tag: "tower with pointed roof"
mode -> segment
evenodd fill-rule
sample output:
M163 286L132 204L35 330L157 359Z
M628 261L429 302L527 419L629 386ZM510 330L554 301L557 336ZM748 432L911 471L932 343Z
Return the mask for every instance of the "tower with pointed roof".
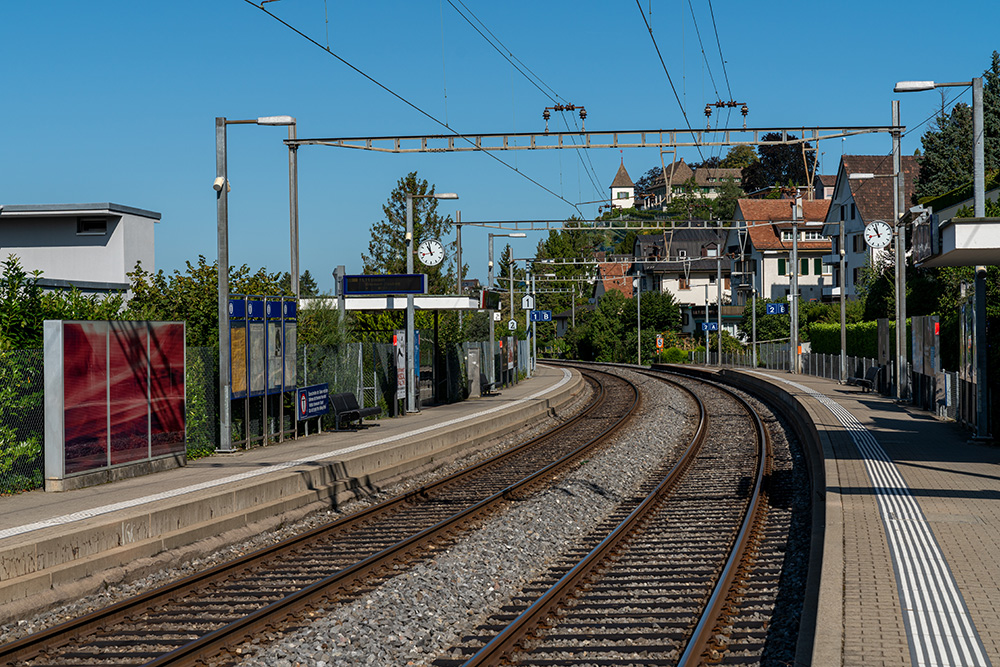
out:
M611 206L614 208L633 208L635 205L635 186L626 169L624 168L623 160L610 187L611 191Z

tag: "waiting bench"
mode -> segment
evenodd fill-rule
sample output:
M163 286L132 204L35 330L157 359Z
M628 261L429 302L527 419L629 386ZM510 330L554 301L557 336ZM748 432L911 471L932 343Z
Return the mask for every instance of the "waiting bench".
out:
M861 387L863 392L869 392L873 390L878 381L878 377L882 370L883 366L873 366L867 370L864 377L852 377L847 379L847 384Z
M480 392L480 396L485 396L494 395L494 393L499 394L499 392L494 392L496 384L489 381L485 373L480 372L479 376Z
M367 417L376 416L382 413L381 407L361 407L358 403L356 396L350 392L344 392L331 395L330 400L333 408L335 420L335 430L340 430L342 424L346 422L348 425L357 419L359 428L363 420Z

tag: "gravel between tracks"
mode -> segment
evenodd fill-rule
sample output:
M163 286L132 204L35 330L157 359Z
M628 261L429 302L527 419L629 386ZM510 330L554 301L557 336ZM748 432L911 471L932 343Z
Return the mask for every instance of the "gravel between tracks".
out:
M276 528L259 531L254 537L215 549L172 567L168 567L138 578L118 573L115 581L107 581L99 592L24 617L15 622L0 625L0 644L11 642L28 635L153 589L178 579L234 559L313 528L359 511L371 505L450 474L496 454L514 445L534 437L566 421L579 412L591 402L593 394L588 390L559 410L557 416L548 416L518 431L488 443L469 455L452 461L432 470L409 476L385 486L372 495L345 503L335 510L322 510Z
M391 666L427 664L512 598L524 585L546 569L554 557L565 551L639 485L647 473L689 440L694 426L689 399L658 381L621 370L643 388L643 403L635 426L620 431L613 444L561 480L556 487L519 502L514 502L459 542L373 590L354 602L317 613L315 621L300 630L275 638L269 646L243 645L241 652L250 655L241 663L243 667L273 667L353 665Z

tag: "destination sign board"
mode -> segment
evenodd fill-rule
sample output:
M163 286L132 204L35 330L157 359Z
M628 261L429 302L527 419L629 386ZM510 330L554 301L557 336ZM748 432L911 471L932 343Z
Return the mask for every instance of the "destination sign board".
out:
M344 275L342 285L342 295L349 296L391 295L406 294L426 294L426 274L396 274L394 275Z

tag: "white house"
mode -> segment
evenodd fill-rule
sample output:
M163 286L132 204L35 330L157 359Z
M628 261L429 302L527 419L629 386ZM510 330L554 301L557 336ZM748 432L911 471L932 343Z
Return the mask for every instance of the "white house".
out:
M824 263L824 256L830 253L830 240L823 235L823 225L831 200L802 201L803 213L797 225L792 224L794 200L740 199L737 204L734 224L726 248L733 257L733 304L741 306L749 301L751 288L755 289L759 298L776 301L787 298L791 290L791 272L797 268L799 293L804 300L820 300L832 281L830 266ZM798 267L792 266L791 258L794 235L793 227L797 227L799 237L797 243Z
M874 252L864 240L863 232L866 225L875 220L885 221L893 228L893 163L891 155L846 155L841 158L832 198L825 219L823 234L832 238L831 253L824 259L832 269L833 281L824 288L823 297L828 300L838 298L842 284L846 290L845 295L851 299L856 293L855 286L860 279L862 270ZM900 215L905 213L911 205L914 188L914 179L920 168L914 156L901 156L901 169L903 173L904 191L899 206ZM842 282L839 273L839 240L841 223L844 227L846 280ZM863 180L850 180L850 174L873 174L874 178ZM879 252L893 252L891 246Z
M85 204L9 205L0 206L0 261L14 254L27 271L42 271L40 286L52 288L75 286L85 293L97 293L129 289L129 280L126 274L134 269L138 261L146 271L154 271L154 224L160 220L160 213L111 203Z
M610 187L611 191L611 206L614 208L633 208L635 205L635 186L622 162Z

